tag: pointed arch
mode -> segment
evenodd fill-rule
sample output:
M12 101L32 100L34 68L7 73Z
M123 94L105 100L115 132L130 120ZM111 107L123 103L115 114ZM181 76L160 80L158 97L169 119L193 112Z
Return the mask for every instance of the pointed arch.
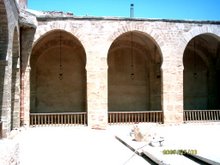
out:
M220 108L220 93L219 95L220 89L219 85L220 81L219 77L220 75L220 71L217 62L220 56L220 38L216 35L212 33L204 33L196 36L190 40L185 49L183 57L184 71L184 80L183 84L184 88L184 110L211 110Z
M159 45L154 41L152 37L145 33L138 31L129 31L118 36L111 45L108 52L108 108L109 112L123 112L140 111L144 112L151 111L162 111L162 99L161 95L162 89L162 77L161 70L162 60L162 56Z
M76 37L69 33L65 31L61 30L54 30L49 32L44 35L36 42L32 52L30 61L31 71L31 112L38 113L52 113L75 112L86 112L86 72L85 68L86 62L86 56L84 48L80 42ZM62 81L59 77L61 73L62 72ZM60 66L62 66L62 70L61 70Z

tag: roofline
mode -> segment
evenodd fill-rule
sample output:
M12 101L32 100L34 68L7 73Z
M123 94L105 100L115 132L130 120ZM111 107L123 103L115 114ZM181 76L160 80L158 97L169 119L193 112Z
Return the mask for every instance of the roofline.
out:
M162 22L179 23L187 23L204 24L215 24L220 25L220 20L189 20L171 19L164 19L146 18L139 18L121 17L108 17L102 16L104 17L86 16L57 16L47 15L43 16L43 15L41 16L37 16L37 20L42 22L47 21L67 20L87 20L104 21L135 21L140 21L157 22Z

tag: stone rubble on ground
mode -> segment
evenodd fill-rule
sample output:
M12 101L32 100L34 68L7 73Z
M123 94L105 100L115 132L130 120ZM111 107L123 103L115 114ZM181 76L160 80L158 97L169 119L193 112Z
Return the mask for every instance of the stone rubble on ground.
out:
M164 141L164 137L161 136L157 130L152 130L153 125L155 126L155 124L152 125L151 124L147 125L143 125L144 124L140 125L134 125L130 133L130 135L135 141L140 142L145 142L149 144L149 145L153 147L157 147L162 146Z

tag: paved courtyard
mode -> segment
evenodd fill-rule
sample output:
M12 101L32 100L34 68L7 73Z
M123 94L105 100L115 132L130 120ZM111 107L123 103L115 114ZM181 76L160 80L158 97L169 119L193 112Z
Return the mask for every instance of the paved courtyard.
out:
M19 134L15 136L14 140L0 140L0 154L4 152L2 145L3 146L8 146L6 150L17 150L10 153L15 155L13 159L10 159L11 163L2 164L0 159L0 165L16 164L14 159L19 158L20 165L71 165L76 164L85 165L92 164L101 165L105 164L110 165L145 165L150 164L143 158L136 154L125 145L115 138L116 136L120 138L135 149L141 148L141 152L149 152L166 164L186 164L199 164L182 156L176 155L164 155L163 150L175 150L182 149L197 150L197 154L212 160L216 162L220 162L220 141L219 143L220 135L219 131L220 129L220 123L214 123L200 124L196 124L167 125L149 124L143 124L139 125L141 129L146 130L152 133L156 132L159 136L163 136L165 140L163 147L152 147L143 142L137 142L133 141L129 134L133 126L133 125L110 126L105 130L96 130L81 126L77 127L64 126L58 127L39 127L22 129ZM9 159L6 157L0 156L1 159ZM17 141L19 145L19 149L16 143Z
M133 152L123 145L112 136L111 132L106 130L93 130L86 127L44 127L42 128L31 128L24 132L22 136L20 148L20 161L21 165L71 165L75 164L86 165L90 164L99 165L119 165L146 164L146 161L142 158L138 156L133 156Z
M143 152L149 155L153 155L153 157L163 163L160 164L170 164L174 165L179 164L198 164L182 155L177 154L177 152L181 150L184 150L192 153L192 150L195 154L195 155L203 158L211 164L216 164L220 165L220 155L219 157L220 149L220 131L219 133L220 127L220 123L187 123L189 124L173 125L168 125L146 124L142 124L138 126L146 132L150 132L152 135L157 134L157 136L164 137L165 141L162 147L152 147L148 145L144 146L145 142L137 142L133 141L129 135L122 131L117 133L117 136L125 142L130 146L135 149L141 148L138 152ZM164 154L164 150L170 152L171 154ZM176 154L173 154L175 150Z

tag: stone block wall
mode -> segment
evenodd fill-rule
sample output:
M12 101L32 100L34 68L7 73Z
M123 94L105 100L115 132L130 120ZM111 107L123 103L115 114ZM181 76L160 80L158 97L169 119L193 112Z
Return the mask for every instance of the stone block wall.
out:
M0 3L0 12L4 14L2 16L1 14L1 19L0 32L2 37L3 35L3 39L1 36L0 49L0 55L1 59L0 64L0 96L1 103L0 112L0 121L2 121L2 130L3 128L2 137L6 137L12 128L12 118L11 113L12 97L11 93L12 87L12 67L13 47L14 35L14 31L17 31L19 35L18 17L19 15L17 5L14 0L1 0ZM19 40L19 36L18 34L16 40ZM14 51L17 52L18 54L18 51Z
M189 41L194 37L200 34L209 33L220 37L220 26L218 21L213 23L207 22L180 21L164 20L132 19L134 20L111 18L79 18L71 17L67 18L51 17L38 17L38 21L39 25L36 30L34 38L34 44L36 44L41 37L46 35L49 32L53 30L63 30L75 36L81 43L85 50L86 54L87 87L87 101L88 123L91 127L104 127L107 125L108 111L108 63L107 65L108 52L112 43L121 35L127 32L133 31L137 31L151 38L158 46L162 56L162 68L161 66L162 78L162 109L164 113L164 123L179 123L183 122L183 53ZM29 109L25 109L25 113L29 113Z

